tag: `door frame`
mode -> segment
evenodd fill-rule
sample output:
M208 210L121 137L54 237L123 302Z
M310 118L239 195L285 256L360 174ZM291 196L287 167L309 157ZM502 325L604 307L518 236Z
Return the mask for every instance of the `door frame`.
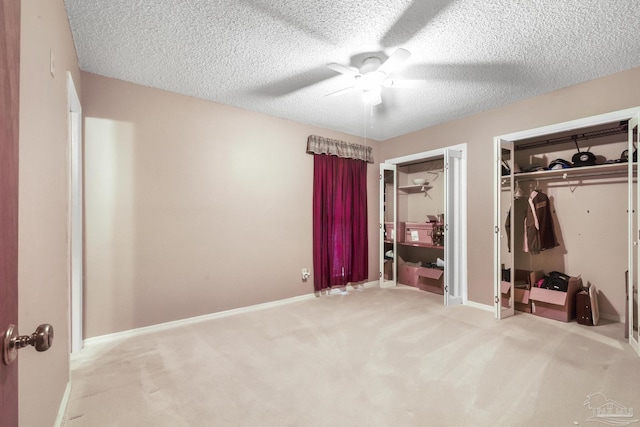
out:
M462 221L461 216L467 212L466 195L466 156L461 149L446 148L444 153L445 183L444 206L445 218L445 248L444 252L445 260L454 260L444 271L445 280L444 295L444 302L446 306L463 304L467 298L467 287L462 285L462 277L466 285L466 244L467 240L466 229L462 224L466 224L466 215ZM464 263L458 262L464 258ZM464 181L465 187L461 187Z
M70 352L79 352L83 347L83 265L84 243L83 229L84 225L83 216L83 163L82 124L82 108L71 73L67 71L68 109L68 134L69 176L68 180L69 186L69 212L68 241L70 314L69 318L70 338Z
M627 121L640 117L640 107L636 107L554 124L494 137L494 152L499 154L502 141L515 141L543 136L588 127L619 121ZM500 271L500 247L499 235L502 229L500 222L500 182L501 178L500 165L497 160L494 169L494 228L495 232L494 245L494 302L496 313L500 311L499 307L501 294L500 289L501 276ZM635 210L640 208L640 200L638 200L638 206L634 206L632 190L629 184L628 214L629 228L627 245L629 269L628 291L629 295L633 295L633 285L634 269L640 269L640 254L637 260L633 256L633 248L638 246L640 242L640 230L635 230L633 226L633 215ZM632 341L632 322L630 323L629 343L640 356L640 344ZM633 178L633 162L629 161L629 167L628 178L630 182ZM630 298L628 304L630 316L633 311L633 298ZM636 310L640 309L640 301L638 305ZM630 148L633 142L629 141Z
M509 144L510 156L513 160L514 152L514 144L513 140L506 140L501 137L494 137L494 182L495 186L494 193L494 259L496 260L494 264L494 277L500 278L494 282L494 305L495 317L498 319L504 319L515 315L514 282L514 277L512 277L509 283L508 291L503 290L502 272L501 241L505 236L503 232L502 203L502 179L503 149L505 144ZM512 173L509 179L509 183L511 203L513 203L514 178ZM513 218L515 209L509 209L510 224L515 224ZM508 237L512 249L514 246L514 233L512 232ZM509 295L509 302L505 305L502 300L503 298L503 293ZM513 250L510 254L511 260L509 264L514 272L513 263Z
M445 196L458 198L460 208L456 215L445 214L445 227L457 230L456 241L460 245L451 252L454 258L452 264L457 266L455 275L449 274L445 271L445 290L455 289L459 294L453 303L467 304L468 298L467 259L467 164L467 143L455 145L385 160L383 163L399 166L403 164L419 161L426 161L437 158L447 158L448 152L459 151L461 160L456 171L456 176L452 177L455 181L449 187L455 188L458 194ZM448 290L444 295L444 305L450 305Z
M380 181L379 192L380 196L379 217L379 263L380 267L379 278L380 287L385 288L395 287L397 284L397 271L395 267L397 264L397 241L395 231L389 239L385 239L385 213L390 212L393 224L397 223L397 167L395 164L381 163L379 181ZM391 274L391 278L387 280L384 275L385 253L385 243L391 242L393 248L393 252ZM386 198L386 186L385 175L388 170L393 173L392 201Z
M634 331L634 320L640 311L640 300L634 305L634 287L638 288L637 278L640 271L640 251L638 246L640 238L640 221L638 217L638 212L640 212L640 185L637 181L638 165L638 158L633 162L633 156L630 155L628 165L628 179L631 185L633 182L635 172L636 176L636 186L629 185L628 192L628 227L629 231L628 252L627 297L627 325L628 343L640 357L640 338L638 335L639 331ZM628 153L633 153L636 148L634 145L634 135L640 142L640 109L635 115L628 120Z

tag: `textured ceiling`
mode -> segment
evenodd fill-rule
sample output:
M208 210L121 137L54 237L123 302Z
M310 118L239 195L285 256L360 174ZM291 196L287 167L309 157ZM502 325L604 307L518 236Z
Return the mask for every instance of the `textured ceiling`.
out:
M312 0L65 0L81 70L347 133L383 140L471 114L628 69L640 66L640 9L636 0L537 0L533 1L487 0ZM363 59L374 54L384 60L401 46L413 54L393 76L423 81L415 89L383 88L381 105L365 107L358 92L328 98L324 95L349 86L353 80L326 67L334 62L359 68Z

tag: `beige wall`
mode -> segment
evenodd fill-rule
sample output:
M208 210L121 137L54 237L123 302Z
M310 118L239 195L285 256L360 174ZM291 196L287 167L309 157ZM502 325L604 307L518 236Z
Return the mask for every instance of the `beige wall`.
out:
M313 158L305 152L307 135L315 134L361 143L359 138L82 72L83 108L85 119L86 267L86 338L306 294L313 292L313 281L301 282L301 268L312 268L312 218ZM370 267L370 280L377 280L377 254L378 170L376 165L369 165Z
M85 115L87 232L86 337L90 337L310 293L313 284L300 281L300 268L312 267L311 218L312 157L304 153L305 139L310 132L361 143L358 138L82 72L83 106ZM468 248L493 247L493 198L492 139L498 135L636 106L639 92L632 87L640 72L635 69L396 138L382 143L370 142L376 149L376 161L468 142L469 203L470 207ZM493 251L469 251L469 299L484 304L493 303ZM370 280L376 280L378 268L377 223L377 166L370 166L369 212L370 220Z
M470 209L468 217L468 261L469 299L475 302L492 305L493 295L493 210L493 137L504 134L633 107L640 106L640 67L628 71L563 89L541 96L436 126L382 142L379 157L382 160L462 143L468 143L468 205ZM626 251L622 250L618 256L626 258ZM477 248L487 248L480 252Z
M68 350L68 284L67 209L68 205L67 102L67 70L71 71L78 85L79 71L63 0L31 0L22 3L20 113L19 252L19 329L22 334L32 333L41 322L54 325L55 335L52 349L44 353L38 353L32 349L21 350L19 358L19 407L20 427L53 426L68 380L69 361ZM56 68L55 78L50 75L49 66L50 50L54 53Z

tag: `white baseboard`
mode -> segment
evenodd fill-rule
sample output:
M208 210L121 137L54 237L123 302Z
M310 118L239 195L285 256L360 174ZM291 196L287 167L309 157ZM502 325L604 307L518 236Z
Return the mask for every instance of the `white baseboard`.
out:
M624 316L620 316L615 314L605 313L600 312L599 314L600 318L606 319L612 321L620 323L624 323L626 321L625 320Z
M485 311L494 312L495 309L494 306L488 305L467 300L464 304L465 305L475 308L480 309Z
M485 311L494 312L495 308L493 306L479 303L471 301L467 301L464 305L480 309ZM615 314L605 313L600 312L600 317L614 322L624 323L624 316L619 316Z
M129 330L125 331L88 338L84 341L85 347L97 344L116 341L141 335L206 321L244 313L262 310L289 304L300 301L312 299L317 297L316 293L307 294L275 301L248 306L184 319ZM378 280L362 284L350 285L355 289L377 287L379 284ZM343 289L332 289L327 295L341 294L344 293ZM82 351L72 354L72 360L81 355Z
M64 422L64 418L67 412L67 406L69 401L71 390L71 381L68 381L66 387L63 397L60 404L56 420L55 421L54 427L62 427Z

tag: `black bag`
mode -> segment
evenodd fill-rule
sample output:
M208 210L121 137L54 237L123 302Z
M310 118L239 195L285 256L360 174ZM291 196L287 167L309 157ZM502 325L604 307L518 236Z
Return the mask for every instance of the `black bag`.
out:
M544 277L543 283L539 287L558 291L567 292L570 276L560 272L553 271Z
M576 294L576 318L578 323L584 325L593 326L593 314L591 304L591 300L588 288L582 287Z

